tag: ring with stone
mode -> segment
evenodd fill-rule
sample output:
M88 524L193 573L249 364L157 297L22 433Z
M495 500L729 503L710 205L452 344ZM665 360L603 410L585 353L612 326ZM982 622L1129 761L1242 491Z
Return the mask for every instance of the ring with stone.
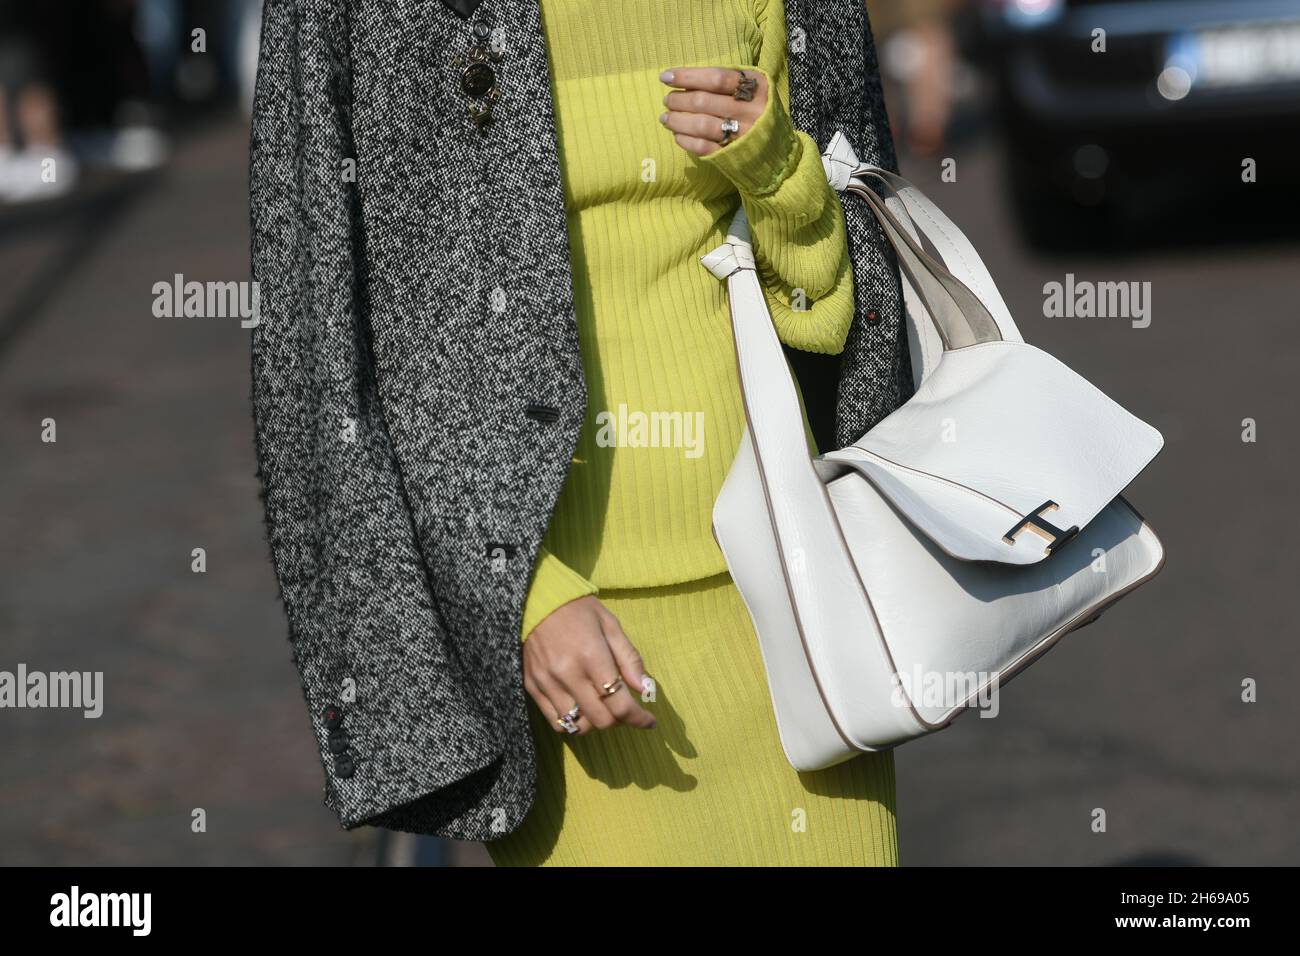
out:
M739 77L736 90L732 94L735 99L743 101L752 101L757 87L757 79L749 76L742 70L737 70Z
M575 721L580 715L581 711L580 706L575 704L567 713L558 718L556 722L569 734L577 733L580 729Z

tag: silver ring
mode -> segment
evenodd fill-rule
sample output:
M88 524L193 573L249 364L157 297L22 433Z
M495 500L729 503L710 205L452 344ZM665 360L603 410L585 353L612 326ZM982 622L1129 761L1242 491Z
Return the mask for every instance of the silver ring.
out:
M576 722L576 718L580 717L581 709L576 703L568 712L557 719L557 723L569 734L577 733L580 729Z
M734 118L726 118L721 123L721 130L723 134L721 144L727 144L733 134L739 131L739 121Z

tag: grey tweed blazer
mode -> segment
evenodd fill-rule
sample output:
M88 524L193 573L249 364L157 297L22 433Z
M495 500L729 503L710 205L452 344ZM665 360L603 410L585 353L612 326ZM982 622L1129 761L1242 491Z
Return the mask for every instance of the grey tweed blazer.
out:
M258 471L271 555L288 621L291 645L325 771L324 801L347 829L365 825L487 841L515 829L533 804L536 772L518 638L531 571L585 421L587 399L574 312L563 192L546 47L536 0L266 0L251 141L252 264L263 308L252 338L252 400ZM857 313L842 356L792 355L821 447L848 443L903 401L911 386L897 270L871 216L850 196L843 200L855 265ZM786 0L792 119L822 147L842 128L861 158L895 168L872 39L861 0ZM480 133L469 121L457 62L480 20L505 40L493 123Z

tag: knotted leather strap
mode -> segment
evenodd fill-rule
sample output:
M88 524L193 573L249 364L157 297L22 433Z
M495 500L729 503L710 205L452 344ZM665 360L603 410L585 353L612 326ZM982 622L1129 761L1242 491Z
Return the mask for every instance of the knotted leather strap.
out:
M920 247L924 242L951 275L973 292L998 326L1002 339L1009 342L1023 340L985 264L971 243L949 217L916 187L895 173L876 166L860 163L847 137L837 130L822 155L823 165L832 187L843 192L856 182L865 186L868 178L878 183L885 206ZM919 386L937 367L945 347L934 320L905 269L901 269L909 342L915 383Z
M927 252L861 178L855 177L846 190L864 199L876 217L884 234L894 248L900 265L925 307L947 350L951 350L1002 339L1000 328L990 312L973 292ZM875 176L871 171L863 176ZM888 189L888 182L882 181Z

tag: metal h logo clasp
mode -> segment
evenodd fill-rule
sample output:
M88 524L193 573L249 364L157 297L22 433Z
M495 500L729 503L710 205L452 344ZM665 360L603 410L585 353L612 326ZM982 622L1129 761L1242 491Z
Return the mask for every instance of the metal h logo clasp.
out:
M1058 509L1059 505L1050 499L1024 517L1003 536L1003 540L1010 544L1015 544L1017 534L1026 528L1038 534L1047 540L1046 553L1050 554L1077 535L1080 529L1077 525L1064 530L1052 524L1043 517L1044 512Z

